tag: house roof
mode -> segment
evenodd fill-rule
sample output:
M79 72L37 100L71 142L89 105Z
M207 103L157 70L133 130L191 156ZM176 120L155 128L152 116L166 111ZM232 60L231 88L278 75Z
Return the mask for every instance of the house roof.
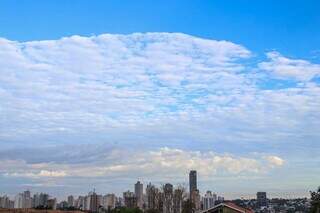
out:
M241 213L254 213L251 209L247 209L239 206L231 202L223 202L225 203L221 203L209 209L203 211L200 213L205 213L220 207L227 207L235 210Z

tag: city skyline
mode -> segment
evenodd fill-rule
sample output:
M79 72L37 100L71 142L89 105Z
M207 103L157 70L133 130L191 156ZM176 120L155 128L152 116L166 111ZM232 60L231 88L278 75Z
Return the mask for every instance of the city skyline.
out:
M189 184L190 188L188 192L187 187L179 185L175 186L169 183L165 183L158 187L149 182L144 189L143 183L138 180L133 186L134 192L128 190L123 192L122 196L118 196L112 193L104 194L100 194L94 189L85 195L70 195L66 198L59 200L45 193L32 193L28 190L18 194L11 200L6 196L0 196L0 209L41 209L64 210L77 210L95 212L105 212L135 209L141 212L180 213L187 211L196 212L211 212L215 209L225 206L228 208L236 208L242 212L261 212L268 211L272 212L281 210L285 211L292 210L307 212L310 206L310 200L306 198L291 199L277 198L276 199L268 197L267 192L256 192L256 198L251 199L239 198L232 200L226 200L220 195L208 190L204 193L199 193L197 187L197 171L191 170L189 173Z
M44 191L59 197L66 197L67 193L82 194L94 188L121 194L131 187L138 180L145 184L151 181L155 184L170 183L174 185L186 183L190 170L196 170L199 178L197 189L203 194L209 189L231 199L238 197L255 197L257 191L268 192L269 197L305 197L319 185L320 163L320 33L318 26L320 22L319 1L267 1L249 2L240 0L232 1L139 1L101 1L70 0L64 3L52 0L41 2L29 0L2 0L0 4L0 191L13 195L25 190ZM194 197L199 196L195 190Z
M156 183L149 180L144 182L139 179L134 183L131 183L129 188L120 187L119 188L123 188L123 190L117 190L117 192L111 191L107 191L104 189L94 187L87 191L82 192L77 194L73 194L69 192L65 191L64 195L60 196L56 194L51 194L45 191L34 191L29 188L22 189L22 193L21 191L15 194L6 193L5 191L0 191L0 197L7 197L11 199L16 199L17 196L22 195L26 193L30 196L30 192L33 191L33 195L43 195L47 196L47 199L57 199L57 202L65 202L69 203L69 199L71 196L73 200L76 197L80 197L86 194L89 195L93 193L100 195L114 195L117 197L124 197L126 192L130 196L135 196L136 202L137 207L142 208L142 204L139 204L139 199L143 199L145 203L147 198L143 197L148 193L148 187L155 187L156 190L165 190L166 185L168 184L175 189L183 189L183 192L187 195L184 199L193 199L191 195L192 192L197 191L201 198L205 198L208 194L216 196L216 200L221 199L220 198L229 200L238 199L255 199L259 193L264 193L266 197L266 192L256 192L250 195L246 194L242 194L230 196L226 193L217 191L211 188L204 188L198 182L198 176L196 170L191 170L186 173L190 176L186 177L186 181L177 183L173 181L169 182L162 182ZM297 198L308 198L310 195L304 196L296 196L291 194L287 195L284 194L280 195L275 195L268 192L268 198L294 199ZM195 190L194 186L198 186L204 190L199 190L198 187ZM174 185L170 184L174 182Z

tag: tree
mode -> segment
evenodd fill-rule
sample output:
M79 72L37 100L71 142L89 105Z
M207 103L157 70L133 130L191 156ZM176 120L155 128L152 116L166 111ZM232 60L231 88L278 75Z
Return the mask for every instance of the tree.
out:
M183 202L182 213L193 213L194 208L195 210L195 205L192 203L190 199L188 199Z
M311 197L311 213L320 213L320 185L317 190L318 191L310 191Z

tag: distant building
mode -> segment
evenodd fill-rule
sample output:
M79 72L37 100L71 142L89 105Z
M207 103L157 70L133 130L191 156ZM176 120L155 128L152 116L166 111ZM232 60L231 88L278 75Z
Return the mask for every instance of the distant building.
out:
M32 201L31 194L29 190L25 191L24 190L23 197L23 208L31 208L32 206Z
M86 196L84 198L84 210L90 210L90 194Z
M47 202L49 198L49 195L45 193L40 193L39 198L39 206L41 206L46 207L48 203Z
M40 195L37 193L33 195L32 203L32 207L35 208L39 206L40 206Z
M197 172L195 170L191 170L189 174L189 191L191 195L192 191L198 190L197 189Z
M224 197L220 196L218 196L218 202L221 203L224 201Z
M15 208L31 208L32 206L32 201L30 191L25 191L22 193L20 193L15 196L14 207Z
M86 210L84 209L85 205L85 197L83 196L79 196L76 202L75 207L82 210Z
M97 195L97 201L98 207L102 206L103 196L101 195Z
M23 208L23 196L25 196L21 193L17 194L15 197L14 204L14 208Z
M115 208L116 204L116 196L113 194L106 194L108 195L104 195L102 199L102 206L106 209L110 209L110 210Z
M200 195L199 190L193 190L190 195L190 198L192 203L195 210L200 210L201 208L201 199Z
M57 202L55 198L51 199L49 199L47 203L48 203L48 208L54 210L56 210L57 204Z
M70 197L69 195L67 199L68 205L68 207L74 207L74 198L71 194Z
M163 192L163 213L173 213L173 185L169 183L168 183L164 185Z
M0 208L8 208L6 209L14 208L14 201L11 201L8 196L4 195L6 196L0 197Z
M137 205L141 210L143 207L143 184L139 182L141 181L136 181L138 182L135 185L135 194L137 201Z
M89 210L92 212L98 212L99 208L99 206L98 195L94 192L92 193L91 193L89 197L90 197L90 206Z
M64 209L68 208L68 202L66 201L61 201L58 205L57 203L57 208L60 209Z
M147 209L151 209L155 210L156 209L160 211L160 209L163 209L159 207L162 206L162 205L161 200L162 202L161 196L162 196L158 188L153 185L150 183L149 183L146 188L146 193Z
M178 188L174 190L173 199L173 212L176 213L180 213L182 212L184 195L185 192L184 191L182 188Z
M137 206L137 200L135 194L135 193L128 191L127 191L123 193L123 197L125 206L129 208L136 208Z
M121 207L125 206L124 203L124 199L121 197L116 197L116 202L115 207Z
M263 207L267 207L268 205L267 195L266 192L257 192L257 205L259 208Z
M203 210L206 210L211 208L214 207L215 203L217 199L217 195L211 192L212 191L207 191L205 195L202 199L203 205Z

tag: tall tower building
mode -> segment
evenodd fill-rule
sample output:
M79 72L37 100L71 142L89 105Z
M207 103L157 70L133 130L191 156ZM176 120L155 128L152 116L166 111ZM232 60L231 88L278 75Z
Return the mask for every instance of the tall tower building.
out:
M137 201L137 205L141 210L143 207L143 184L139 182L141 181L136 181L138 182L135 185L135 194Z
M189 174L189 193L192 194L192 192L197 190L197 174L196 170L191 170Z

